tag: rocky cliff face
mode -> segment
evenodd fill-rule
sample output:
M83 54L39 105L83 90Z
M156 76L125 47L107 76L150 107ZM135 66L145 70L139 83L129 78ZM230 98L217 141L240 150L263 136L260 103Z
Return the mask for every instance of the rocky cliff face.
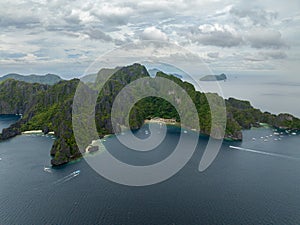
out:
M69 81L62 81L52 86L40 84L31 84L19 81L9 80L0 83L0 114L23 114L23 118L8 128L3 130L0 139L7 139L15 136L26 130L45 130L43 132L54 131L57 138L54 143L50 153L53 157L51 163L54 165L60 165L82 156L76 143L72 127L72 109L73 99L79 80L75 79ZM288 114L273 115L269 113L263 113L259 110L252 107L249 102L232 99L226 100L227 112L227 120L225 137L232 140L242 140L242 129L247 129L257 124L257 122L264 122L279 127L298 129L300 128L300 120ZM135 64L115 70L106 70L102 73L113 73L112 77L105 85L98 97L96 107L96 113L95 118L99 137L108 134L113 133L110 117L111 108L115 98L121 89L132 81L149 75L145 67L139 64ZM162 99L157 99L150 97L139 102L133 109L130 118L131 128L139 128L143 123L144 119L153 117L176 118L179 122L177 111L172 106ZM210 134L210 111L206 97L203 93L196 92L192 85L175 77L160 73L158 75L172 80L183 87L192 98L198 110L200 121L201 132L205 134ZM94 85L86 86L86 91L94 91L97 87L97 83ZM213 100L218 101L222 98L212 93ZM101 83L101 71L100 71L97 78Z
M0 139L7 139L15 136L26 130L34 130L55 131L57 138L50 153L54 155L56 151L62 151L61 157L58 157L59 164L69 161L70 158L78 156L76 149L76 144L72 144L72 139L71 112L72 100L79 80L75 79L70 81L64 81L52 86L40 84L30 84L25 82L12 80L8 79L0 84L0 114L24 114L18 122L3 130Z
M0 114L24 114L34 103L34 99L36 95L40 92L43 92L49 89L49 85L35 84L30 84L25 82L9 79L0 83L1 88L0 89Z

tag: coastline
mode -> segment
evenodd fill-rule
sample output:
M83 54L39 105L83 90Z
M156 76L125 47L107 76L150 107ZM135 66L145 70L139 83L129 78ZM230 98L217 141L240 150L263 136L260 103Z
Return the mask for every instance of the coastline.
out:
M29 131L25 131L20 134L39 134L44 132L41 130L27 130Z
M27 130L29 131L24 131L20 134L42 134L40 133L45 134L43 131L44 130ZM46 134L53 135L55 135L55 132L54 131L50 131Z
M150 123L164 123L168 125L173 125L181 127L181 124L174 119L170 119L158 118L155 118L151 119L150 120L148 119L144 120L144 122L145 124Z
M167 125L171 126L175 126L180 128L185 129L184 132L190 131L191 132L198 132L199 134L199 136L206 137L212 136L215 139L219 139L217 140L223 139L224 141L228 141L232 142L237 141L242 141L242 138L238 137L231 136L227 136L225 135L224 137L217 134L210 134L204 133L183 125L182 126L180 122L176 122L176 120L174 119L155 118L148 120L144 120L145 125L146 124L153 123L160 123L158 124L164 123Z

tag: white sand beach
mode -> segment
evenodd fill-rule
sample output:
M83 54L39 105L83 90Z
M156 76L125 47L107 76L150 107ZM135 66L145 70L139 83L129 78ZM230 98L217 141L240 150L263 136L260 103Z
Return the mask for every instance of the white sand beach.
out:
M23 134L39 134L44 132L41 130L29 130L31 131L25 131L21 133Z

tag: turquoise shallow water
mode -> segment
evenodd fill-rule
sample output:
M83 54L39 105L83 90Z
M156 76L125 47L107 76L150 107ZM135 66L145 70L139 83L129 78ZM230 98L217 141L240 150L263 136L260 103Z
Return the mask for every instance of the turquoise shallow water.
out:
M0 143L0 224L124 224L216 224L300 224L300 181L299 177L300 167L300 135L291 135L283 134L280 141L276 141L272 129L256 129L244 132L244 141L240 143L224 143L218 156L211 166L205 171L201 173L197 170L200 159L207 141L204 137L199 140L197 150L186 166L174 176L166 181L155 185L144 187L135 187L123 186L109 181L100 176L83 160L69 164L58 169L53 169L49 167L50 158L49 153L53 140L49 137L32 135L28 136L22 135ZM162 145L148 155L140 154L135 157L112 136L105 143L106 147L118 158L133 164L143 163L147 164L156 162L164 158L171 153L178 140L179 134L175 127L169 127L168 135ZM238 147L257 151L257 153L230 148L231 145ZM77 177L70 174L77 170L81 171ZM280 157L275 154L291 157L287 158ZM259 152L273 153L268 155ZM145 134L141 131L137 135ZM3 124L1 116L0 124Z

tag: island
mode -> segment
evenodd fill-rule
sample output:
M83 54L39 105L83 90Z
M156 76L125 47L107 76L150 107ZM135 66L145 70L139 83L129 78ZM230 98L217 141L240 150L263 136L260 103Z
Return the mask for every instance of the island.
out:
M52 85L57 83L63 79L57 75L54 74L38 75L33 74L29 75L22 75L14 73L10 73L12 74L3 75L5 76L0 77L0 82L8 79L12 79L29 83L36 83Z
M53 166L58 166L64 164L81 157L84 152L80 152L74 136L72 124L72 106L76 89L81 81L79 79L65 80L60 81L52 85L36 83L31 83L10 79L0 82L0 114L22 114L22 118L18 121L2 131L0 136L0 140L5 140L21 134L26 131L39 130L45 133L54 132L56 138L50 152L53 157L51 161ZM97 99L95 108L96 112L94 116L96 123L98 135L100 138L106 135L114 133L110 118L111 108L115 98L124 87L137 79L150 76L145 66L136 63L132 65L126 66L117 69L102 69L98 72L95 84L89 83L85 84L85 91L90 92L95 92L104 73L106 74L111 73L110 79L105 84ZM300 129L300 120L289 114L282 114L276 115L266 112L262 112L258 109L254 108L248 101L244 101L233 98L225 99L227 122L226 120L225 137L227 140L236 141L242 140L242 130L258 126L262 123L266 123L271 126L283 129L296 130ZM152 97L148 97L141 100L132 108L130 116L130 129L139 129L147 120L162 121L161 117L167 122L180 124L180 118L175 108L168 102L162 98ZM200 132L204 135L209 135L211 130L211 117L210 108L207 98L208 94L213 101L224 101L221 97L214 93L203 93L196 91L193 85L178 78L161 72L157 72L156 77L162 77L171 80L183 88L189 95L193 101L198 111ZM87 151L92 152L98 150L89 145L97 138L86 135L83 138L86 144ZM182 124L182 126L192 129L193 125L191 120L191 124ZM190 116L187 110L183 115ZM88 126L83 121L81 126Z
M152 68L154 69L148 69L148 72L151 77L155 77L157 73L162 72L164 72L156 68ZM171 76L174 76L180 79L183 79L183 75L181 75L177 73L165 73Z
M224 81L222 80L226 81L227 80L227 76L223 73L219 75L207 75L200 78L200 81Z

